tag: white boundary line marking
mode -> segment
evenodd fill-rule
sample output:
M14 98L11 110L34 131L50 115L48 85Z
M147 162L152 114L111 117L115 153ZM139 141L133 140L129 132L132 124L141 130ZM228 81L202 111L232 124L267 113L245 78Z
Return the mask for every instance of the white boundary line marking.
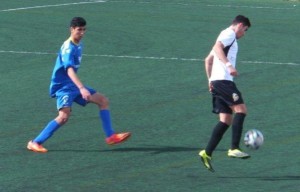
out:
M242 6L236 5L207 5L205 6L212 7L220 7L235 8L245 8L260 9L267 9L282 10L288 10L295 9L294 7L290 7L289 9L289 7L281 8L272 7L256 6L244 6L240 5Z
M278 7L260 6L252 6L234 5L226 5L222 4L216 5L207 4L202 6L211 7L217 7L234 8L243 8L260 9L266 9L283 10L288 10L295 9L295 6L293 5L289 5L292 7L281 7L283 8ZM142 2L130 1L124 1L112 0L108 2L111 3L132 3L149 4L159 4L155 2L140 1ZM165 4L181 5L185 6L192 5L196 4L197 2L190 3L182 2L166 2ZM203 4L198 4L201 5Z
M74 3L57 4L51 5L44 5L38 6L26 7L11 9L0 10L0 12L5 12L16 11L32 9L44 8L53 7L69 6L74 5L88 4L99 3L103 3L107 1L100 0L96 0L94 1L89 1Z
M287 65L300 66L300 63L289 63L291 62L287 63L275 62L261 61L241 61L241 63L257 64L265 64L280 65Z
M102 57L119 58L138 59L158 60L170 60L189 61L193 62L196 61L204 61L203 59L195 58L188 58L164 57L158 57L138 56L133 56L125 55L121 56L115 55L110 55L90 54L83 54L84 56L89 57ZM300 63L290 63L292 62L286 63L279 62L259 61L241 61L241 63L252 64L261 64L280 65L285 65L296 66L300 66ZM55 55L56 53L42 52L38 52L18 51L10 51L0 50L0 54L3 53L18 54L37 55Z
M107 2L112 3L131 3L150 4L155 4L155 2L143 1L139 2L131 1L117 1L97 0L89 0L91 1L86 1L75 3L56 4L52 5L46 5L27 7L23 7L19 8L9 9L0 10L0 12L7 12L24 10L33 9L43 8L67 6L84 4L103 3ZM290 10L295 9L295 5L292 7L285 7L281 8L277 7L257 6L253 6L233 5L214 5L208 4L203 6L212 7L216 7L235 8L242 8L261 9L265 9L284 10ZM184 6L191 5L193 4L183 3L185 2L179 3L181 2L176 3L170 2L172 3L165 3L168 4L182 5Z

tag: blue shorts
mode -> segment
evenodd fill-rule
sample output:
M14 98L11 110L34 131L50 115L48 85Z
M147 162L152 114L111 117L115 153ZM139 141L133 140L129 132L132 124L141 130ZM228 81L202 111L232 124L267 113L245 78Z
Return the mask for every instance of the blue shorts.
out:
M74 102L82 106L84 106L89 103L87 100L83 99L81 94L78 88L68 89L64 88L59 90L55 93L55 96L57 100L57 109L59 110L63 108L70 107L72 106L73 102ZM97 92L93 89L88 87L84 87L90 92L91 96Z

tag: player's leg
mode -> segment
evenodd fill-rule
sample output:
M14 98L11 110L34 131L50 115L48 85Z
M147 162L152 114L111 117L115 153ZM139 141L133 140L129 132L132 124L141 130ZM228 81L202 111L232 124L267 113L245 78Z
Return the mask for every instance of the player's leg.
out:
M247 113L246 105L244 104L239 104L231 107L232 109L235 113L233 120L232 127L232 144L231 148L234 149L239 149L239 146L242 134L244 121Z
M231 123L232 115L228 113L220 113L219 116L219 121L215 126L213 129L210 139L205 149L207 155L212 156L212 154L215 149L221 140L224 134L227 130Z
M232 111L230 107L220 98L214 94L213 93L213 98L212 102L213 106L213 112L217 114L219 114L219 121L215 126L213 129L211 136L205 150L201 150L199 154L204 165L207 169L213 172L214 170L212 167L211 163L210 163L212 159L212 154L215 149L221 140L224 134L227 130L231 123L232 119Z
M115 133L112 126L111 117L109 107L109 102L107 98L103 95L99 93L94 93L96 94L91 95L89 102L95 103L98 106L99 110L99 116L102 122L102 124L104 131L106 135L106 137L109 137Z
M213 152L222 138L224 134L227 130L230 125L231 125L232 119L232 110L223 99L216 95L213 95L212 106L213 104L213 113L219 114L219 121L215 126L213 129L210 139L207 145L205 150L207 154L207 155L211 156Z
M130 137L131 134L129 132L121 133L115 133L115 132L112 125L111 116L109 108L109 102L107 98L103 95L99 93L95 93L93 94L92 94L89 100L89 102L95 103L99 108L99 116L102 122L102 126L104 131L106 135L106 140L107 144L117 144L122 142L126 140Z
M200 151L200 153L199 154L204 165L207 169L213 172L214 172L214 170L211 164L212 156L212 154L215 149L221 140L224 134L227 130L231 123L232 115L229 113L220 113L219 116L219 121L214 128L209 141L205 149L205 150Z
M245 159L250 157L250 155L240 150L240 142L242 134L244 122L247 112L247 110L246 105L242 103L242 104L233 105L231 108L235 113L232 124L232 145L230 150L229 148L228 155L229 157L233 157Z
M27 148L30 150L37 152L47 152L47 149L42 146L43 143L51 137L54 133L56 131L64 124L66 123L70 115L71 111L70 107L66 107L59 110L58 115L55 119L49 122L37 137L28 143Z
M55 101L57 102L58 116L47 124L38 136L34 139L28 143L27 148L30 150L37 152L47 152L47 149L46 149L41 145L52 136L55 131L59 129L62 125L66 123L71 113L71 107L75 97L77 97L78 93L76 93L60 91L56 93L57 100Z
M58 115L54 120L50 121L40 134L34 139L33 138L33 142L35 142L41 144L42 144L51 137L56 130L68 121L71 111L71 110L68 106L67 108L63 108L59 110Z

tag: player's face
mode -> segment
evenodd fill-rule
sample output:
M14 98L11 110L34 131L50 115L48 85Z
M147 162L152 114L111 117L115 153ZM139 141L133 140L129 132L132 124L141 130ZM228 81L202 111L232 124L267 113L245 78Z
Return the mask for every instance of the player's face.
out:
M77 42L79 42L83 37L86 31L86 27L84 26L80 27L71 27L71 35L73 39Z
M244 36L247 30L248 30L248 26L245 26L241 23L239 24L238 25L236 33L236 38L238 39Z

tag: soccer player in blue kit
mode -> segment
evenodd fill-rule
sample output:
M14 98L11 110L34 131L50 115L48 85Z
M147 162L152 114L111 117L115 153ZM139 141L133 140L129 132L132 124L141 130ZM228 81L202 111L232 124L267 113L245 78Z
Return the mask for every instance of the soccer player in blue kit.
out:
M50 93L51 97L56 97L57 101L58 116L47 124L46 126L36 138L28 142L27 149L36 152L46 153L48 150L41 145L52 136L54 132L67 122L70 116L73 102L83 106L89 103L95 103L99 108L99 117L102 122L102 126L106 135L106 143L110 145L121 143L130 137L131 133L130 132L116 133L113 129L111 121L108 99L103 95L88 87L83 84L77 75L77 72L81 64L82 52L82 45L81 41L86 31L86 22L84 18L80 17L75 17L71 20L70 27L70 37L63 44L58 55L52 75L50 87Z

